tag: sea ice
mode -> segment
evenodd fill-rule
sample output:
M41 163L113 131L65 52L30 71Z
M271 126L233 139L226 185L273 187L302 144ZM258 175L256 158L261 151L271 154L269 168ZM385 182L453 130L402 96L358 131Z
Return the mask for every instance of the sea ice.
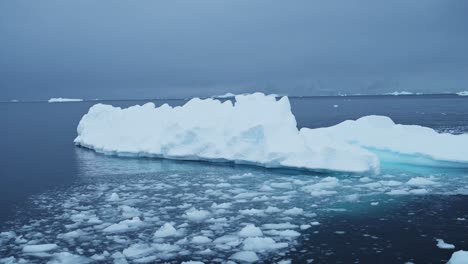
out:
M247 262L255 262L259 260L259 258L255 252L251 251L241 251L232 255L230 258L235 260Z
M179 232L174 228L172 224L168 223L166 223L155 232L154 237L164 238L165 237L178 236L179 234Z
M22 250L25 253L32 253L45 252L53 250L59 247L55 244L38 244L36 245L25 245Z
M258 237L263 236L261 229L252 224L249 224L247 225L239 231L239 236L244 237Z
M450 244L443 241L445 240L440 239L436 239L437 243L437 247L441 249L453 249L456 247L452 244Z

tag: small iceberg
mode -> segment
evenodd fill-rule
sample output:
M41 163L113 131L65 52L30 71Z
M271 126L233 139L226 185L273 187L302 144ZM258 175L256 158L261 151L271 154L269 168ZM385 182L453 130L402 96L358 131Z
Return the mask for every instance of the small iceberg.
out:
M69 102L79 102L83 101L83 99L79 99L65 98L60 97L58 98L51 98L47 101L50 103Z
M406 95L414 95L414 93L405 91L395 91L393 92L383 94L386 95L391 95L395 96Z
M462 91L455 94L459 95L457 96L468 96L468 91Z

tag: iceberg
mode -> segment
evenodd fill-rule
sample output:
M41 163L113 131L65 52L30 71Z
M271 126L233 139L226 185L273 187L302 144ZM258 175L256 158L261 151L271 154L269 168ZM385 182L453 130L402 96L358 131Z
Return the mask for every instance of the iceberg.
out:
M292 113L288 97L276 99L274 95L255 94L237 95L233 101L229 100L222 102L213 98L204 99L194 98L182 106L172 107L167 104L157 107L152 103L124 108L101 104L93 105L82 118L77 129L76 145L92 149L100 153L122 156L151 157L186 160L198 160L256 165L268 168L288 168L325 171L379 173L380 162L406 163L420 165L440 166L439 162L465 166L468 161L468 134L456 135L439 133L430 128L414 125L401 125L384 116L366 116L356 120L349 120L330 127L313 129L305 128L298 130L295 117Z
M393 92L386 93L383 95L391 95L395 96L406 95L414 95L414 93L405 91L395 91Z
M92 149L101 153L122 156L155 157L172 159L216 161L255 165L271 168L285 168L353 172L379 172L379 161L376 155L358 146L324 136L317 138L308 137L299 131L287 96L277 100L274 96L257 93L248 95L236 95L235 102L193 98L183 106L173 107L166 104L156 108L152 102L123 109L103 104L97 104L91 107L88 113L83 116L77 128L78 135L74 141L77 145Z
M459 95L457 96L468 96L468 91L462 91L455 94Z
M60 97L58 98L51 98L47 101L50 103L65 102L79 102L83 101L83 99L79 99L65 98Z

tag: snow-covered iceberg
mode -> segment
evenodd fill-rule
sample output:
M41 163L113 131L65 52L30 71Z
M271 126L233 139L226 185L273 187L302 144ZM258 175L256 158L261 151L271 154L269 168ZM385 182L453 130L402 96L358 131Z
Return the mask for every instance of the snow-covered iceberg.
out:
M80 102L84 100L82 99L65 98L60 97L58 98L51 98L47 101L50 103L65 102Z
M124 109L102 104L95 104L79 122L75 144L103 153L124 156L138 156L188 160L226 161L242 164L250 164L273 168L291 168L353 172L379 172L380 162L412 163L438 166L440 161L468 166L468 134L456 135L438 133L430 128L420 126L395 124L390 118L382 116L367 116L354 121L350 120L331 127L314 129L303 128L298 130L295 118L291 111L289 100L286 96L278 100L273 96L258 93L249 95L237 95L234 102L194 98L181 107L172 107L166 104L156 108L153 102Z
M287 97L276 100L274 96L269 96L259 93L248 95L237 95L234 102L194 98L181 107L172 107L166 104L156 108L153 103L123 109L103 104L94 105L79 123L75 143L102 153L126 156L160 157L173 159L219 161L228 161L240 164L250 164L273 168L293 168L355 172L379 171L379 162L376 155L364 149L339 140L331 139L326 136L319 138L306 137L299 131Z
M455 135L447 133L439 133L430 128L416 125L407 125L395 124L389 117L381 116L367 116L354 120L348 120L331 127L313 129L301 128L301 133L305 134L312 139L327 136L333 139L339 139L351 144L360 146L379 154L384 158L389 158L396 159L400 156L398 162L407 161L417 162L414 157L425 158L436 161L464 163L468 163L468 134ZM392 157L388 156L392 153L396 155ZM412 160L407 156L413 157Z

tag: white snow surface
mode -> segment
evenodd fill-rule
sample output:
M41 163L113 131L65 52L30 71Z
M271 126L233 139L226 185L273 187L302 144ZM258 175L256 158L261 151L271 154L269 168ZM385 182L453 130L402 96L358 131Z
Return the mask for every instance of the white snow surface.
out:
M156 108L153 103L133 106L125 109L102 104L93 105L87 114L82 117L77 129L78 135L75 140L75 144L92 149L98 152L112 155L129 156L159 157L172 159L218 161L257 165L269 168L289 168L353 172L379 172L381 159L386 159L380 152L401 155L407 162L428 163L419 159L407 159L402 154L447 162L468 162L468 134L456 135L439 133L430 128L420 126L395 124L390 118L383 116L366 116L356 120L349 120L330 127L314 129L303 128L298 130L295 118L291 111L291 107L287 96L277 100L274 95L255 94L237 95L234 102L194 98L182 106L172 107L166 104Z
M460 162L464 163L468 162L468 134L455 135L447 133L439 133L430 128L416 125L406 125L396 124L387 116L367 116L354 120L348 120L334 126L324 128L312 129L303 128L300 132L306 134L311 138L320 138L328 135L330 138L343 140L348 143L360 146L376 152L387 152L396 154L402 156L402 154L406 155L424 157L437 161L456 162ZM411 162L418 162L415 159Z
M83 101L83 99L79 99L67 98L57 97L59 98L51 98L47 101L50 103L65 102L79 102Z

